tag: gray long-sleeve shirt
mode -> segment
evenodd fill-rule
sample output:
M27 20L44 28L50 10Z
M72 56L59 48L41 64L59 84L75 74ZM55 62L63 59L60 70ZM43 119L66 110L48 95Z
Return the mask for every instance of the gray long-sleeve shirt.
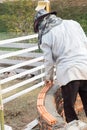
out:
M56 66L56 75L59 86L65 85L69 82L73 80L87 80L87 38L84 32L79 23L76 22L72 20L63 20L63 21L60 25L56 26L49 31L49 32L42 36L42 41L41 48L43 51L44 52L45 64L46 80L51 80L53 79L54 63Z

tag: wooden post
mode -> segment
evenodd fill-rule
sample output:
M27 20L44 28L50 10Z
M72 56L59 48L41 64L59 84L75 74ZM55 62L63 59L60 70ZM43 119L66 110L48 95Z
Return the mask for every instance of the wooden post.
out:
M4 130L4 117L3 106L2 99L1 88L1 84L0 86L0 130Z
M48 0L40 0L42 1L38 1L38 4L35 10L38 11L41 9L44 9L48 12L50 12L50 1Z

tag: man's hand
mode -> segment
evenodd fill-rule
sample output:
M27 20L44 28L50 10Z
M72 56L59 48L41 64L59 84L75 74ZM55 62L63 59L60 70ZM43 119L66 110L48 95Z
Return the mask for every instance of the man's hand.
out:
M53 85L53 80L46 80L45 83L46 86Z

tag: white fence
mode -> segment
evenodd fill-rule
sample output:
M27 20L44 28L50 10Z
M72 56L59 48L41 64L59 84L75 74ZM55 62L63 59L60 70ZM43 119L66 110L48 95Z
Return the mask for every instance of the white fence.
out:
M4 104L9 102L18 97L35 89L44 85L44 81L42 79L44 78L45 74L43 70L44 70L43 59L43 54L41 53L37 53L37 51L36 51L38 48L37 44L33 43L29 43L29 40L37 39L37 34L34 35L26 36L5 40L0 41L0 77L0 82L2 89L3 102ZM16 80L17 80L17 82L13 82ZM16 92L13 91L16 90ZM10 48L11 50L8 49ZM28 44L27 42L28 40ZM33 86L32 84L33 82ZM18 89L18 93L17 91ZM35 82L36 81L38 82Z

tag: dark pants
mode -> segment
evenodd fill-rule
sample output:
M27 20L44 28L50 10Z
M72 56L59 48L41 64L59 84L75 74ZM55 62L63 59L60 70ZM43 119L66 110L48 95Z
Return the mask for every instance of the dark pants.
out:
M78 92L80 96L82 101L86 116L87 116L87 81L85 80L80 80L78 81L73 81L64 86L61 87L63 99L64 101L64 110L67 123L68 122L75 120L78 120L78 118L75 111L74 106L76 100L77 94Z

